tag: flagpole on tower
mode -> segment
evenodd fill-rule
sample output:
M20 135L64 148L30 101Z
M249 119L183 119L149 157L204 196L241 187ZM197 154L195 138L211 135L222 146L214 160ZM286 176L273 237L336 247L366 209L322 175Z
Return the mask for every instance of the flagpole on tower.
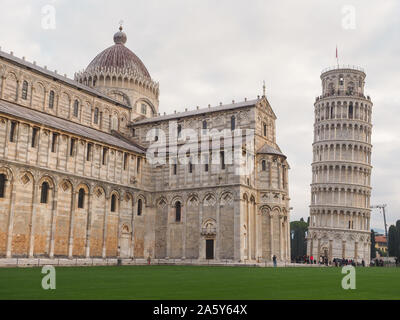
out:
M338 48L336 44L336 55L337 65L339 69L339 67L338 53Z

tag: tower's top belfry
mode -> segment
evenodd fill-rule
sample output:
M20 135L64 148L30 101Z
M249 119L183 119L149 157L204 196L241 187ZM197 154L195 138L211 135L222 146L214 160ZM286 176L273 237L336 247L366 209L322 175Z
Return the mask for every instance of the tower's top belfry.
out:
M334 66L336 67L327 68L323 70L320 77L322 82L322 97L337 96L355 96L364 97L364 90L366 74L362 68L354 66Z

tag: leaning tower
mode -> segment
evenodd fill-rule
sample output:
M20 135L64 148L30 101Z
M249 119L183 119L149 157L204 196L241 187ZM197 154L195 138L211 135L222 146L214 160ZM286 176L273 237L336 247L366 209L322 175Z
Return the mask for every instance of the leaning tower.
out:
M370 261L370 202L371 188L370 184L371 168L371 132L372 128L371 119L372 103L369 96L365 96L364 89L366 73L360 68L351 66L337 67L323 70L321 75L322 85L322 95L317 97L314 105L315 115L311 191L310 219L309 230L307 237L307 253L315 259L326 256L330 262L335 258L351 259L361 263L363 259L367 265Z

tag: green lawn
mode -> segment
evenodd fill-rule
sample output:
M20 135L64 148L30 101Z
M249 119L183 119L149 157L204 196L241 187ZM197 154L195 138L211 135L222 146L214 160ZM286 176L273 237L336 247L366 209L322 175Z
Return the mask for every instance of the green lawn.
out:
M270 268L234 267L177 266L111 266L107 267L56 267L56 290L43 290L41 286L42 277L41 268L0 268L0 299L400 299L400 268L356 268L356 290L342 290L341 285L342 277L341 268Z

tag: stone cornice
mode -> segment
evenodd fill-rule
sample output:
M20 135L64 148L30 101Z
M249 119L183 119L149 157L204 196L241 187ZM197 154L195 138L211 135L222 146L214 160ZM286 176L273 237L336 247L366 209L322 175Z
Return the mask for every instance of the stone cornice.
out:
M101 178L97 178L79 175L55 169L50 169L36 165L34 166L29 164L21 163L16 161L5 159L0 159L0 163L5 165L10 164L20 168L21 169L25 169L33 171L41 171L53 177L57 175L61 176L66 179L73 179L82 182L84 179L94 185L99 185L106 184L111 186L115 186L115 188L121 189L121 188L125 189L129 189L133 192L144 192L148 193L152 192L144 188L140 188L134 187L127 185L119 184L106 180L101 180Z
M371 209L369 208L357 207L350 206L332 205L327 204L323 205L318 205L314 204L309 206L311 211L313 209L318 209L320 210L325 209L326 211L330 210L331 211L349 211L349 212L353 211L353 212L358 210L359 211L365 211L366 213L370 213L371 211Z
M343 165L362 165L371 169L374 168L370 165L362 162L353 161L349 160L322 160L320 161L312 162L311 165L313 166L327 164L334 165L332 164Z
M312 189L313 187L317 187L328 188L326 189L332 188L336 186L340 187L338 188L344 188L342 187L347 186L346 189L354 189L355 186L371 191L372 189L372 187L364 185L352 183L330 182L315 182L311 184Z
M325 160L323 161L314 162L313 161L312 166L313 171L317 171L315 169L318 167L325 167L325 166L329 167L334 166L332 167L340 166L340 167L344 165L346 167L350 166L354 168L355 167L362 167L362 169L371 170L372 168L372 166L367 164L356 162L347 163L349 162L347 161L341 160L343 161L337 160Z
M373 126L370 122L362 120L363 119L355 119L339 118L335 118L333 119L329 119L319 120L314 123L314 128L316 128L319 126L323 126L335 124L347 124L368 126L371 129Z
M319 145L334 145L338 144L343 145L343 144L350 145L361 145L372 148L373 146L372 144L364 141L351 139L327 139L325 140L321 140L313 142L312 145L313 147Z
M322 102L339 101L339 102L356 101L360 101L364 103L368 103L371 108L373 105L372 101L366 97L369 97L367 96L362 97L364 96L351 95L341 94L342 95L337 95L321 96L314 104L315 107Z

